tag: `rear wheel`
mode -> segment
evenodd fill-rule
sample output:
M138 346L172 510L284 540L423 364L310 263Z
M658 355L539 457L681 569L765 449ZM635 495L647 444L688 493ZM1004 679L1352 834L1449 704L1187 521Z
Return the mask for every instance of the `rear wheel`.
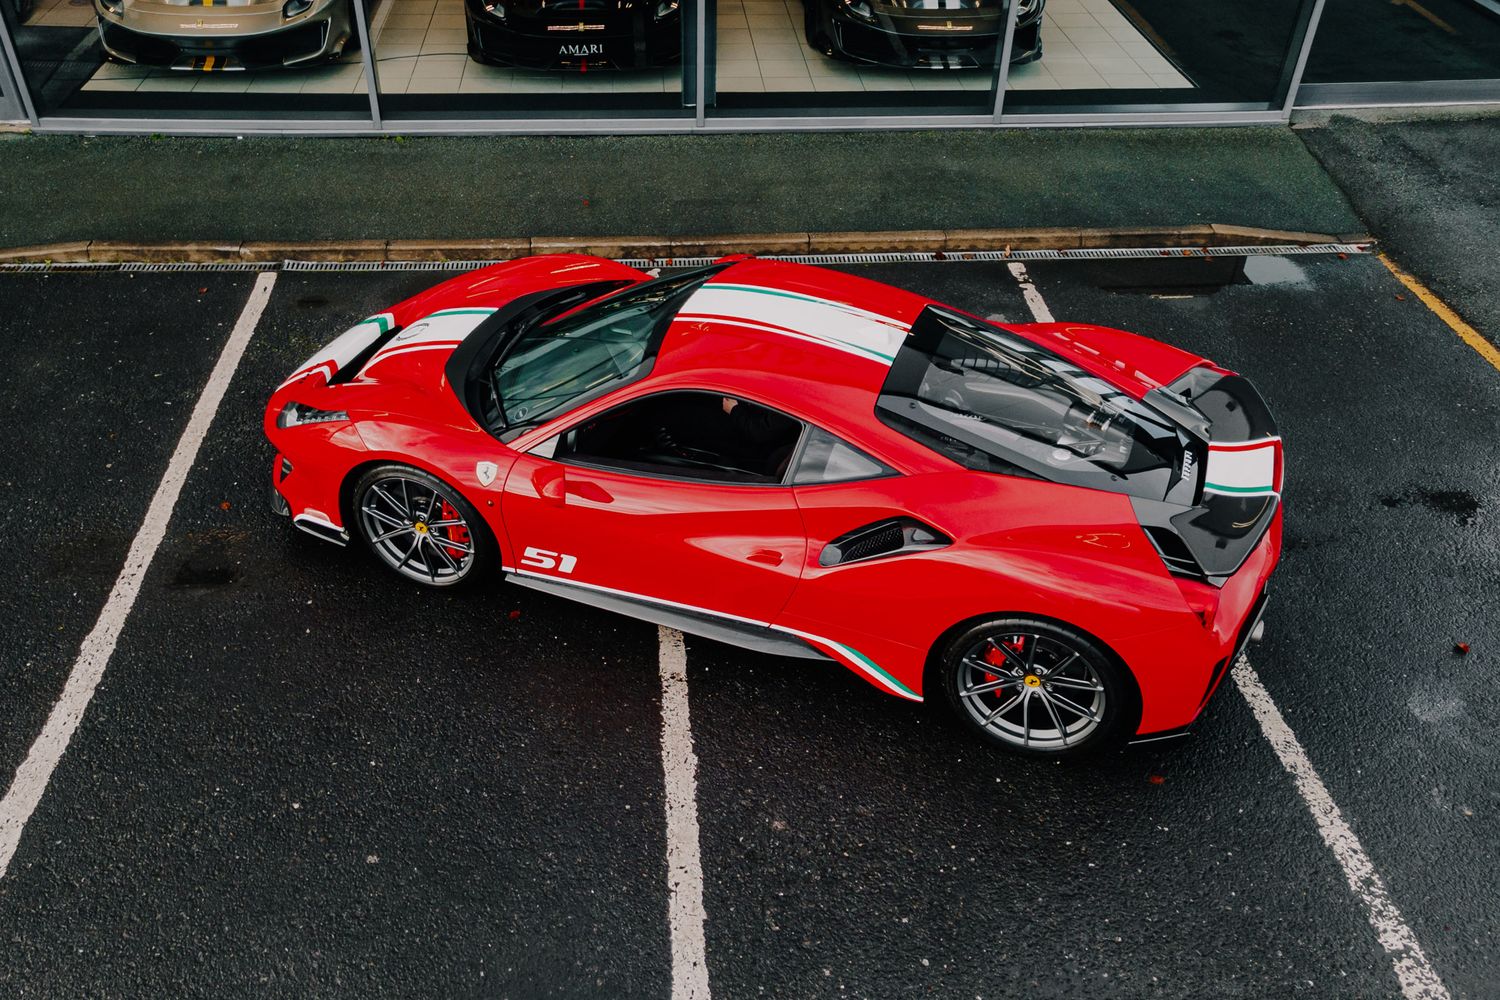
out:
M1074 629L1040 619L993 619L970 628L947 644L941 655L943 688L951 705L965 725L987 741L1023 754L1056 758L1085 755L1121 742L1133 708L1132 689L1120 666L1093 640Z
M354 488L355 523L361 538L380 561L401 576L427 586L446 587L464 584L489 572L495 560L495 546L487 528L477 511L453 487L418 469L392 463L371 469L362 476Z

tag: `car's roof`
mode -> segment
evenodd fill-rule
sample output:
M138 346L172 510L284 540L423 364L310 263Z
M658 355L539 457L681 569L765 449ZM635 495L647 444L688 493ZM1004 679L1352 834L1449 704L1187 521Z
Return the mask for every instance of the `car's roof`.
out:
M772 372L789 380L834 384L878 394L901 342L930 299L880 283L824 268L775 261L746 260L717 273L686 300L668 331L659 350L656 374L735 370Z

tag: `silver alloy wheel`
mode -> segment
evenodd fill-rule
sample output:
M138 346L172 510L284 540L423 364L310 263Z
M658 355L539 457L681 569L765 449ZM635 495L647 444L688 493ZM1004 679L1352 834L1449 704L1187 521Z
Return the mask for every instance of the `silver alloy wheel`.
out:
M456 584L466 577L475 562L475 538L456 499L422 480L390 474L370 484L359 499L359 516L361 528L372 549L391 569L422 584L441 586Z
M983 728L1006 743L1029 750L1060 750L1081 744L1105 722L1106 696L1104 684L1084 651L1057 637L1027 632L996 632L974 644L964 653L959 668L958 696L963 708Z

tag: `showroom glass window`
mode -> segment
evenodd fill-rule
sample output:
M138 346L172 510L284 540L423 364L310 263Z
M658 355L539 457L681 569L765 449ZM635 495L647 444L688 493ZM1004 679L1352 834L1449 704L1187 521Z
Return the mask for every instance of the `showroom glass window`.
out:
M1033 45L1032 58L1011 68L1004 107L1008 114L1068 113L1083 110L1150 111L1190 105L1211 106L1223 111L1268 111L1282 107L1297 55L1315 0L1192 0L1047 0L1035 35L1017 30L1017 49Z
M372 17L375 63L385 117L451 120L542 117L644 117L693 118L696 7L676 0L376 0L381 6Z
M39 115L78 115L90 117L214 118L369 118L368 89L361 61L353 0L2 0L22 72Z
M1327 0L1303 81L1307 85L1434 82L1443 81L1500 80L1500 3L1495 0L1423 0L1419 3L1370 4L1359 0ZM1398 99L1403 88L1391 91Z
M816 116L991 116L1008 12L1007 0L708 0L709 56L714 88L708 95L710 113L722 117ZM1026 17L1032 16L1042 0L1018 0Z

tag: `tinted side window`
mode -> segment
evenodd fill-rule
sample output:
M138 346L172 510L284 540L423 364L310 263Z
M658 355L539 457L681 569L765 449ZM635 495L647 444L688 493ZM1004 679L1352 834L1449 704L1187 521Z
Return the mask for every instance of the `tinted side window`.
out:
M802 485L871 479L894 474L891 469L828 432L811 426L792 480L795 485Z
M565 433L553 456L559 461L598 466L642 474L728 483L781 484L803 428L801 422L783 413L740 399L702 391L679 391L653 395L621 405Z

